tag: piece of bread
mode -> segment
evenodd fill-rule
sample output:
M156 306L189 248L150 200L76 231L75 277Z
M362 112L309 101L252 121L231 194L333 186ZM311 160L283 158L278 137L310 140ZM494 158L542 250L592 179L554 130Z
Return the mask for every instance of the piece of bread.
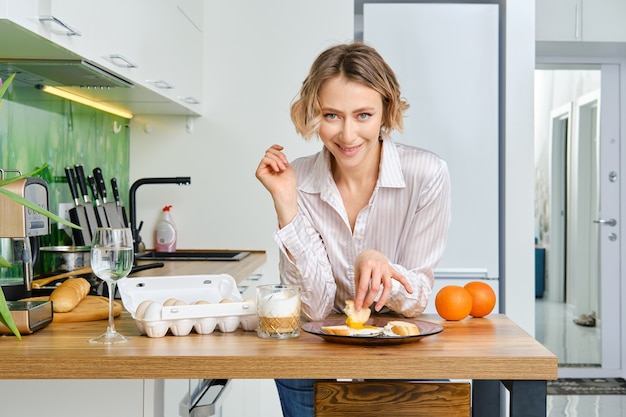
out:
M57 313L62 313L71 311L86 297L90 290L90 283L85 279L80 277L78 278L69 278L51 292L50 301L52 301L53 311Z
M349 327L357 329L362 328L363 326L368 320L372 311L368 308L363 308L357 312L355 308L353 300L345 300L346 305L344 309L344 312L347 316L346 322Z
M346 325L339 325L335 326L322 326L321 328L324 333L332 335L343 336L349 336L351 335L350 328Z
M413 323L409 322L401 321L389 321L386 327L391 329L393 333L399 336L410 336L419 335L420 331L417 325Z

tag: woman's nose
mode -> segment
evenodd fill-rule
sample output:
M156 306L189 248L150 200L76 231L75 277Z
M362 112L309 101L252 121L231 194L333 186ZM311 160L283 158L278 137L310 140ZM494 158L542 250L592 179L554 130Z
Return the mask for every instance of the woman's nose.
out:
M346 119L343 124L342 127L341 133L342 137L343 140L347 142L353 139L355 131L355 127L353 123L350 119Z

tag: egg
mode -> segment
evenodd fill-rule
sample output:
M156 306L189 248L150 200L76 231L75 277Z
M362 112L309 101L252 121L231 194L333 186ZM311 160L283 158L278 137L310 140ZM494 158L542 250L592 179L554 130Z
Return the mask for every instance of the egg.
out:
M193 305L200 305L211 304L208 301L204 300L199 300L194 302L193 301Z
M220 303L220 304L225 303L233 303L233 301L231 299L225 298L221 300Z
M151 300L144 300L144 301L140 303L136 309L134 317L137 319L143 319L144 317L145 312L148 307L153 301Z
M379 335L383 332L383 328L372 326L364 326L363 328L359 329L350 328L350 335L353 336L367 337L371 337Z
M162 311L163 307L163 304L156 302L152 302L146 309L143 317L144 321L157 321L161 320Z
M168 298L163 304L163 306L169 306L176 305L177 300L178 301L180 301L175 298Z

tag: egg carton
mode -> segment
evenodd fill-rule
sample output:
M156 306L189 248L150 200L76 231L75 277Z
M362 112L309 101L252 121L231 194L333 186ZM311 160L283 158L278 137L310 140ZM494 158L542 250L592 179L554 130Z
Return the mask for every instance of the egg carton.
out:
M140 332L149 337L162 337L169 333L176 336L186 336L193 330L199 334L212 334L216 328L223 332L233 332L239 327L247 331L255 331L258 325L256 302L251 299L243 299L237 288L236 282L232 276L225 274L218 275L196 275L129 278L119 281L118 287L125 309L130 312Z

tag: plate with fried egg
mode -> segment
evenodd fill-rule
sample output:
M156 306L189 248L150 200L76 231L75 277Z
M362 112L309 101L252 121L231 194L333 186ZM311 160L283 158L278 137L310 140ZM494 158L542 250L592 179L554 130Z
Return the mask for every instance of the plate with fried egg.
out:
M327 341L351 344L382 345L398 344L419 341L422 337L433 335L443 331L443 327L439 324L421 320L390 318L381 316L377 317L370 317L371 310L366 308L356 311L352 300L347 300L344 311L347 317L345 319L339 318L305 323L301 326L303 331L319 336Z

